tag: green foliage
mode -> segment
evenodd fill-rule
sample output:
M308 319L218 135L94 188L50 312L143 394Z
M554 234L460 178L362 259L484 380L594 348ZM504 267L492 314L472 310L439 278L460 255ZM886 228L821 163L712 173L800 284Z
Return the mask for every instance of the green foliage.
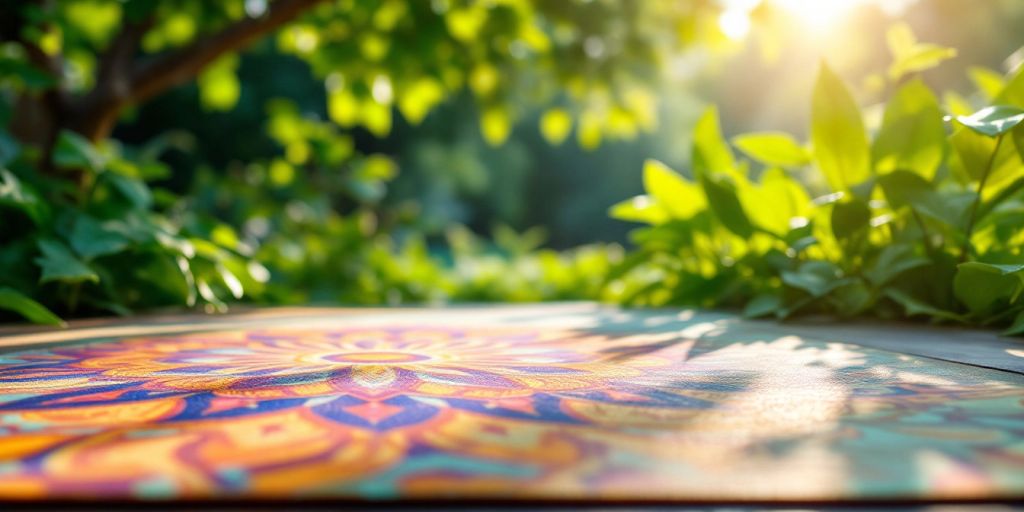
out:
M19 152L0 173L0 260L5 270L0 276L0 308L18 313L33 322L61 323L51 310L64 314L126 313L132 310L156 306L205 304L221 308L227 298L240 296L239 281L252 281L252 276L235 274L246 270L245 253L204 238L174 222L167 214L152 211L153 193L145 181L166 175L166 168L152 151L132 151L110 144L98 148L79 136L66 132L57 140L53 171L44 172L33 162L31 152Z
M637 248L611 275L611 284L624 277L639 283L634 293L622 295L626 304L659 306L668 304L742 308L747 316L786 318L796 314L826 313L840 316L929 317L935 321L1009 326L1008 334L1024 334L1024 173L1021 146L1024 135L1024 106L1019 95L1024 69L999 83L1003 90L984 93L1005 103L987 105L970 114L945 117L934 94L920 79L904 76L931 67L956 52L916 42L902 27L889 34L895 60L889 74L899 83L886 104L881 122L869 141L862 114L847 86L823 64L812 98L810 159L801 143L784 134L772 132L736 136L732 144L763 167L734 160L718 128L715 109L709 109L696 128L693 143L693 181L653 161L644 166L645 194L614 206L609 213L617 218L647 225L632 232Z
M426 2L343 0L310 4L256 49L301 60L325 92L327 123L283 99L267 105L267 134L280 148L279 156L214 170L201 166L191 184L192 169L170 169L164 152L176 149L170 136L134 148L104 139L110 127L104 115L130 117L135 104L195 74L199 103L205 110L229 111L245 100L237 41L257 41L274 17L300 2L165 0L69 0L65 2L14 2L4 9L4 42L0 47L0 264L0 308L34 321L53 323L56 317L129 312L152 307L183 306L220 310L238 299L271 304L320 302L389 303L446 300L529 300L600 297L602 277L621 250L616 246L584 248L566 253L539 250L535 234L521 238L500 227L495 244L450 241L452 250L415 232L415 204L387 210L380 203L399 168L389 156L356 152L352 131L361 127L378 138L391 134L396 114L416 126L446 99L465 94L476 102L481 135L492 146L505 142L519 119L539 105L549 108L539 124L542 135L554 145L569 138L575 127L578 144L590 150L605 140L627 139L657 126L653 77L673 58L705 36L687 28L697 20L716 20L719 8L701 1L656 0L641 3L511 0L492 2L433 1ZM54 128L24 113L52 114ZM185 197L170 192L189 188Z

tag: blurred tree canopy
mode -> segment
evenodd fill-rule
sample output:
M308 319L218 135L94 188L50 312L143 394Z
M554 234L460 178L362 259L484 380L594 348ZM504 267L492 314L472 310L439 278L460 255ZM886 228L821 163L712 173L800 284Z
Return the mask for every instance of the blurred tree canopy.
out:
M628 137L654 128L656 112L651 80L672 57L696 41L716 37L717 33L701 33L701 18L714 18L718 9L712 2L655 0L646 2L497 0L487 1L232 0L213 2L194 0L71 0L5 2L3 9L3 67L21 91L11 124L20 139L45 146L52 144L61 128L73 130L94 143L106 138L124 111L184 82L197 79L203 104L212 109L231 109L239 99L238 54L263 37L273 33L278 52L294 55L308 63L314 78L326 84L329 117L342 127L362 126L377 136L387 135L392 125L392 105L409 123L418 124L433 107L462 90L470 90L480 109L480 129L489 143L503 143L524 105L566 102L545 112L538 126L546 138L559 143L575 129L580 144L593 148L604 138Z
M592 298L600 293L600 277L621 254L621 248L600 246L562 254L538 250L540 234L495 231L499 260L468 231L448 228L449 260L468 262L452 273L428 251L419 233L402 229L417 217L416 204L381 204L397 168L390 156L356 151L352 130L384 138L394 129L396 115L415 126L441 104L474 105L472 116L483 139L492 147L504 143L516 123L529 118L546 141L559 144L573 136L582 148L594 149L604 141L631 138L657 126L656 79L690 48L723 39L717 27L718 4L709 0L655 0L635 3L606 0L371 1L367 0L28 0L4 2L0 9L0 209L0 308L40 322L57 322L54 314L128 313L141 308L186 304L222 310L226 302L243 298L277 304L316 301L371 303L458 299L526 300ZM241 54L254 49L304 66L282 65L261 76L285 75L301 97L267 98L259 110L266 137L281 153L259 154L218 168L199 161L180 179L181 167L168 165L168 155L188 153L193 138L171 131L140 136L130 128L113 131L147 103L182 84L194 82L205 110L230 112L242 100ZM304 90L322 95L327 120L311 115L298 105ZM424 162L437 149L423 148ZM228 132L224 140L250 135Z

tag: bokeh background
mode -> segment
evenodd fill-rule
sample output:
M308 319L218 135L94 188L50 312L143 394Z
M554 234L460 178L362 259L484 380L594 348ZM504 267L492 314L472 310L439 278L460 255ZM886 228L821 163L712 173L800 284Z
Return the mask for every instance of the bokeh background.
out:
M660 88L658 124L654 132L640 132L630 140L605 140L598 148L584 149L571 138L555 146L545 140L537 126L545 105L526 113L503 146L491 146L480 133L477 106L468 92L442 104L415 127L396 114L391 132L380 138L359 127L353 131L356 151L393 156L399 172L389 186L381 208L404 214L403 227L430 235L435 251L444 251L443 231L452 224L461 224L486 237L500 224L518 231L541 227L547 246L562 249L594 242L626 242L630 225L607 216L608 206L642 191L641 170L644 159L655 158L677 169L686 169L689 157L688 133L705 103L718 103L726 134L765 130L787 131L801 138L806 136L810 92L822 58L848 80L865 105L882 97L873 81L890 61L885 32L899 20L909 24L920 40L958 49L958 56L923 76L937 90L955 90L971 96L984 69L1003 73L1017 65L1024 40L1024 3L1012 0L822 0L792 1L722 0L724 11L718 21L724 37L676 56L661 76L652 76ZM241 55L238 71L240 92L236 107L224 112L203 104L197 84L184 85L136 110L115 132L117 139L140 143L178 129L184 138L182 148L165 156L176 172L162 186L186 194L200 172L236 172L248 162L273 158L282 150L266 133L266 104L273 99L285 98L296 104L303 115L327 120L326 91L300 59L276 51L273 38Z

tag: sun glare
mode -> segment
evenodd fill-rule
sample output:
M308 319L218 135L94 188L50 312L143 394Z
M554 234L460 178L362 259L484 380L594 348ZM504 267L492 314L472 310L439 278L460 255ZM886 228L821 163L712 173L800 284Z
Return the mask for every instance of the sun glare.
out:
M825 31L831 29L847 15L860 6L870 2L873 0L772 0L773 4L795 16L802 21L807 28L816 31Z
M736 40L744 39L751 27L750 13L762 4L775 8L798 20L805 30L814 33L827 33L843 22L853 11L865 5L874 4L891 14L898 13L915 0L722 0L723 10L718 20L720 30L726 37Z

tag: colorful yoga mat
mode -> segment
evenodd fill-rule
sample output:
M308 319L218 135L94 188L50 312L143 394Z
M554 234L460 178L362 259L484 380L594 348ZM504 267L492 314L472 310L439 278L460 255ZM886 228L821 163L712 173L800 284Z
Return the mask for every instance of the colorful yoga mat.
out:
M433 310L320 310L277 315L147 324L144 320L106 334L88 331L56 343L35 334L33 346L7 346L0 355L0 499L334 498L362 500L443 499L670 501L840 501L870 499L1010 499L1024 496L1024 376L849 344L785 335L721 315L671 312L634 313L570 307Z

